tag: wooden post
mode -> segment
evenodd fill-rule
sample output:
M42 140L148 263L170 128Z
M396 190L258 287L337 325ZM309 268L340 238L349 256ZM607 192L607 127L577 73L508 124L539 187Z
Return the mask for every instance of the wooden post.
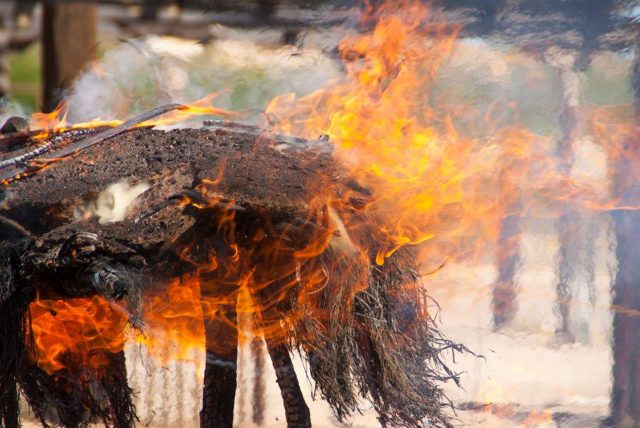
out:
M640 240L637 235L640 228L640 213L635 210L618 210L613 215L617 245L616 253L618 262L618 269L613 287L614 322L613 339L613 356L614 360L612 398L611 409L613 426L625 428L640 426L640 353L640 290ZM613 167L614 196L621 205L640 203L640 181L634 173L634 167L640 160L640 133L636 127L636 131L625 144L625 152L618 156ZM635 124L640 116L640 61L637 56L640 51L640 35L636 35L636 57L634 68L633 84L636 101L635 111L636 115Z
M285 415L288 428L311 428L311 423L310 412L300 388L299 384L288 349L285 345L271 342L267 339L267 349L271 358L276 375L276 380L279 386L285 409Z
M575 146L579 130L578 106L579 102L579 78L575 69L575 64L578 53L573 50L550 48L545 53L546 63L555 69L558 73L560 80L561 111L559 123L562 133L557 143L556 153L558 174L564 179L570 179L574 158ZM556 309L558 317L558 325L556 329L556 339L560 342L573 342L575 338L571 323L571 301L573 297L571 285L575 275L576 268L575 264L579 263L576 256L576 248L579 244L577 225L580 219L578 214L573 207L572 201L568 200L563 202L560 215L555 226L559 242L559 248L557 256L557 265L558 277L556 285Z
M62 99L63 92L80 73L86 65L96 58L97 50L97 3L93 1L55 0L43 0L43 7L42 48L43 54L43 111L52 111Z
M497 331L509 324L515 315L517 308L517 292L515 281L515 275L521 258L520 249L520 235L521 231L520 216L522 205L518 194L507 194L502 195L506 212L512 213L504 216L500 223L499 235L496 244L496 266L498 274L493 290L492 301L494 327ZM502 177L508 176L507 171L503 171ZM513 186L509 186L510 190L513 190Z
M230 300L220 305L219 311L212 319L208 318L206 306L202 306L205 314L206 358L203 391L203 401L200 416L200 428L233 428L234 408L237 381L238 337L236 308L237 302L237 290L222 284L216 278L202 281L201 295L223 301ZM236 295L236 298L229 299L227 294Z

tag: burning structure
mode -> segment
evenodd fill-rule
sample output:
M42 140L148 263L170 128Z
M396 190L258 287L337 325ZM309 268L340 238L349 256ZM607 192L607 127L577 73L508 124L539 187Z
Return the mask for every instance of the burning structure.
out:
M494 106L483 113L488 132L477 132L464 118L480 114L467 106L437 104L437 77L463 27L418 2L367 4L354 31L348 32L337 48L344 77L302 98L289 93L274 98L265 111L262 127L226 121L207 121L202 129L155 131L152 126L170 122L153 117L174 110L173 122L195 114L209 114L239 121L243 115L208 106L212 96L198 104L160 107L123 124L99 122L65 127L60 110L31 124L42 133L27 131L18 119L8 123L2 141L10 151L0 163L4 189L0 213L2 289L0 293L0 415L5 426L18 426L20 393L44 425L83 426L99 420L118 427L134 426L137 416L126 365L125 344L142 343L151 359L190 360L198 350L206 350L199 423L201 427L233 426L239 347L250 345L258 372L265 365L259 349L264 346L273 364L289 427L306 427L312 423L290 356L300 353L315 387L340 422L358 411L359 398L371 401L383 426L451 425L442 383L459 378L444 362L443 352L467 350L439 335L434 322L435 311L420 280L425 271L434 273L450 261L474 259L495 245L497 276L493 294L493 326L497 331L509 325L517 311L514 277L519 261L519 224L538 197L551 201L560 235L557 336L568 343L577 340L569 303L574 246L568 231L583 210L617 211L619 261L615 347L614 424L633 423L636 397L625 368L635 357L635 346L625 342L634 334L633 283L635 179L624 173L634 168L616 168L613 202L571 181L574 142L587 126L615 149L610 158L621 165L634 164L634 152L624 141L635 139L635 128L609 120L607 111L595 111L588 126L579 119L576 70L599 45L624 46L635 42L606 20L595 20L598 36L576 41L574 30L589 21L587 13L578 24L558 18L556 38L550 45L524 31L509 34L560 74L562 133L555 145L558 161L535 144L545 138L501 118ZM524 12L553 13L530 5L498 2L486 5L481 21L465 30L485 35L494 31L502 8L513 7ZM117 204L104 190L112 185L135 188L121 216L102 217L100 206ZM589 12L606 17L609 3L586 4ZM455 10L461 2L444 2ZM260 420L258 405L253 420Z
M409 250L399 250L377 269L374 252L363 257L356 247L377 238L365 207L373 195L353 178L340 173L330 156L326 140L313 142L267 135L254 128L220 124L213 130L162 132L140 130L87 149L31 177L12 183L4 214L31 231L4 246L9 281L3 308L5 374L3 378L4 422L10 426L17 423L17 396L12 382L17 382L44 423L48 407L54 408L61 424L71 427L99 417L117 426L130 426L135 418L122 364L123 328L128 320L140 330L172 328L173 317L193 317L190 324L202 322L205 330L176 332L198 342L205 340L207 350L202 426L232 426L237 342L250 332L265 339L281 387L289 426L309 426L311 421L288 356L291 349L299 349L307 355L310 373L339 416L346 417L354 410L357 394L370 393L382 415L397 417L409 424L426 416L447 423L441 408L443 397L434 380L455 375L430 371L424 364L442 367L438 354L446 341L439 337L428 320L426 304L419 288L414 257ZM127 175L150 183L124 221L102 225L95 219L74 221L74 209L109 182ZM193 304L193 313L157 313L153 293L181 305ZM253 323L246 332L237 326L238 316L250 316ZM60 327L74 318L79 330ZM193 301L179 301L185 290ZM14 337L28 338L26 342L15 342Z
M331 155L335 147L323 136L316 141L282 137L253 127L211 122L208 129L161 132L144 129L122 133L153 115L176 107L178 112L228 114L217 109L173 105L89 137L93 130L61 130L43 136L39 148L4 160L6 190L3 212L7 236L3 249L6 282L2 307L3 330L2 417L7 426L18 425L18 387L43 424L50 418L65 426L80 426L99 419L116 426L132 426L136 417L123 363L124 327L128 322L152 343L158 330L168 330L180 347L205 346L206 352L201 427L231 426L233 422L237 350L239 342L250 336L264 341L276 371L289 426L310 427L310 418L291 361L290 352L297 349L304 357L317 388L341 421L357 410L358 397L368 397L380 414L380 422L413 426L425 418L434 425L450 425L439 382L458 377L441 361L440 352L464 350L437 334L420 281L414 245L428 239L427 220L406 210L407 219L389 218L392 192L414 199L407 208L422 199L411 175L433 174L446 165L396 167L392 182L375 174L376 163L360 163L363 168L347 167L348 161ZM125 178L148 186L122 221L102 225L96 218L77 219L78 207L84 206L107 185ZM384 86L394 89L393 79L384 83L382 73L362 96L370 98ZM272 123L285 107L278 98L266 114ZM375 69L387 59L381 56L373 68L357 71L355 77L392 71ZM406 122L404 133L427 144L428 130L414 136ZM163 313L157 299L170 301ZM403 46L393 46L393 55L402 54ZM403 23L393 18L388 24L398 27ZM345 55L359 54L357 46Z
M161 314L143 314L156 308L146 307L144 294L188 287L203 308L191 315L202 319L207 350L202 425L213 427L232 425L239 312L252 315L252 333L264 338L278 377L290 426L310 426L309 416L291 365L289 350L297 347L307 355L310 373L341 419L354 411L357 394L370 394L383 417L393 417L410 424L424 417L447 424L442 409L442 393L433 381L455 375L433 371L444 367L438 355L446 341L438 336L430 323L411 250L389 251L382 264L376 252L361 253L357 247L380 242L374 216L365 207L372 202L372 192L339 170L329 155L327 140L315 142L267 135L254 128L220 124L215 130L163 132L140 130L81 151L78 155L12 184L4 206L10 228L15 220L31 231L5 246L7 285L3 308L6 369L3 380L5 422L11 426L17 422L16 390L9 383L17 382L44 423L46 406L54 407L62 424L70 426L99 417L118 426L129 426L135 418L122 368L122 330L127 319L144 331L146 324L160 319ZM71 222L74 209L109 182L128 176L151 184L124 221L102 226L94 219ZM59 319L88 316L82 310L96 315L89 332L82 328L78 337L61 337L55 327ZM105 399L89 387L91 374L100 381ZM119 301L126 300L126 313L111 309L107 300ZM53 298L70 298L73 304L60 306ZM30 342L11 342L14 337L30 338ZM24 234L22 227L14 227L14 233Z

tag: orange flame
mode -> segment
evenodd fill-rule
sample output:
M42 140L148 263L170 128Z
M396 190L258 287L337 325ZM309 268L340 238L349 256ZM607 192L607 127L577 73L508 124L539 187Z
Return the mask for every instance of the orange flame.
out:
M334 85L297 100L291 93L274 99L266 112L278 130L312 138L328 133L336 149L336 155L365 187L373 190L375 197L367 209L383 216L379 229L385 237L376 250L376 263L381 264L401 246L416 245L435 239L450 242L455 239L494 235L500 209L494 202L481 199L490 185L497 187L494 176L501 157L507 156L515 161L529 157L529 146L533 137L523 130L509 129L496 132L491 141L478 141L460 135L449 113L429 106L430 91L440 67L452 52L459 28L441 23L421 2L403 2L400 9L396 3L385 4L376 11L377 23L372 33L347 37L340 45L341 56L346 65L346 79ZM510 168L510 178L505 172L503 181L517 187L526 170L519 169ZM441 247L434 243L426 247L441 259L456 256L452 247L443 252ZM507 155L501 147L509 147Z
M143 331L134 333L134 339L139 343L145 344L156 358L160 361L168 348L172 352L168 353L174 358L187 360L194 355L194 350L202 350L205 346L204 337L203 313L200 304L200 285L198 280L194 278L184 278L183 281L173 280L169 285L150 297L146 303L144 316L146 325Z
M534 411L529 414L526 419L522 422L522 426L526 427L547 426L551 425L554 421L552 412L548 410L541 411Z
M52 113L33 113L31 119L31 128L40 131L34 138L39 139L46 139L50 134L75 129L85 129L99 127L116 127L124 122L121 120L108 120L96 119L86 122L67 124L67 117L68 113L66 104L63 100ZM230 118L239 116L239 113L212 106L211 104L215 98L220 94L212 93L190 104L186 104L181 108L156 119L138 124L137 127L143 127L169 125L176 124L197 116L214 116Z
M35 349L35 355L39 365L44 369L51 372L66 368L70 361L85 367L99 368L108 364L107 353L116 353L123 349L125 338L124 331L128 318L124 312L111 306L107 301L100 297L95 296L90 298L79 298L60 300L44 300L38 299L30 305L31 324Z
M299 100L289 94L275 98L266 112L277 130L312 138L329 133L336 158L356 181L373 194L360 205L361 212L354 215L351 203L356 194L338 194L329 187L324 195L312 195L307 202L310 226L302 240L293 228L273 231L266 218L264 228L238 242L233 201L220 201L216 188L220 179L205 180L197 189L201 197L196 201L186 199L182 202L204 210L228 204L228 208L216 216L209 239L225 242L224 252L209 243L182 249L181 256L196 267L194 275L171 282L166 293L145 300L146 334L137 338L152 347L163 340L179 344L187 358L189 348L203 346L204 331L198 326L205 322L220 329L239 328L233 317L254 319L248 331L238 331L240 339L258 335L270 341L288 340L288 330L304 313L321 322L338 321L348 313L354 295L368 286L365 273L349 271L360 263L367 267L371 254L380 266L402 246L425 244L425 252L437 255L439 265L446 257L456 257L464 246L453 246L451 242L493 233L503 208L485 200L487 183L498 186L493 176L501 158L506 156L500 147L509 147L508 159L514 159L501 176L504 185L518 186L519 178L526 173L517 160L529 157L530 134L518 129L499 130L490 141L479 141L461 136L449 114L429 106L430 89L444 60L451 54L459 28L439 22L420 1L403 3L402 9L388 3L369 15L376 22L372 32L345 38L339 48L347 71L344 80ZM329 276L350 276L341 290L332 290L344 308L322 309L319 300ZM208 106L213 95L155 123L182 120L188 114L232 115ZM324 266L317 257L335 247L355 261L349 265ZM280 310L294 289L299 299L291 310ZM229 346L219 337L220 344L207 342L207 346ZM82 334L72 337L71 341L83 341ZM367 236L373 228L375 239Z
M475 410L493 414L501 418L509 420L513 425L524 428L528 428L554 426L553 413L549 410L532 410L526 412L517 405L509 404L496 404L492 403L481 406L473 410Z

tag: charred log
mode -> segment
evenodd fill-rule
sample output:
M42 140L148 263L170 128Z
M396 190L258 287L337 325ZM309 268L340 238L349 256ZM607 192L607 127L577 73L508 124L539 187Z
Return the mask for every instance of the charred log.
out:
M236 375L237 369L237 330L220 320L205 321L205 329L207 341L206 361L204 381L202 409L200 415L200 428L232 428L233 424L235 395L237 383ZM224 315L226 319L233 321L236 320L235 307L228 307ZM224 344L220 346L221 338Z
M262 425L264 420L265 402L265 392L264 373L265 363L262 340L255 337L251 344L251 352L254 364L254 387L252 397L252 405L253 409L252 416L252 422L257 425Z
M280 344L270 343L267 340L267 348L275 370L277 382L279 386L285 409L285 414L288 428L311 428L311 423L310 412L302 394L289 352L286 346Z

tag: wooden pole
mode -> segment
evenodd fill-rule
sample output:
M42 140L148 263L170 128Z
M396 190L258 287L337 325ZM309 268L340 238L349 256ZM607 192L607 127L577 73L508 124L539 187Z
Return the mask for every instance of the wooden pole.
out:
M640 213L635 210L618 210L613 215L617 245L616 252L618 263L618 269L613 287L614 322L613 339L613 382L611 410L613 427L636 427L640 425L640 351L640 262L640 241L637 234L640 229ZM619 198L620 205L639 204L640 182L634 172L634 167L640 160L640 132L635 132L626 143L624 153L618 156L613 168L614 197ZM633 84L636 101L635 111L636 119L640 116L640 61L637 56L640 49L640 33L636 37L636 58L634 68Z
M300 388L299 384L289 352L285 345L271 342L267 340L267 349L271 358L276 375L276 380L279 386L285 409L285 415L288 428L311 428L311 423L310 412Z
M522 208L519 194L502 194L505 211L514 214L506 214L501 221L496 247L496 266L498 274L493 290L492 301L494 328L498 330L508 325L512 320L517 310L517 292L515 277L521 257L520 250L520 236L521 230L520 213ZM502 177L509 175L504 170Z
M235 396L237 384L236 374L238 351L237 353L238 339L238 334L236 325L237 317L235 304L225 305L221 311L224 315L224 319L217 319L205 320L206 348L206 360L203 391L203 403L200 415L200 428L232 428L233 424ZM213 295L223 295L223 290L218 287L220 292ZM228 324L225 319L232 322Z
M43 0L43 7L42 48L43 54L43 111L52 111L62 99L63 92L86 66L97 57L97 2L93 1L58 0Z
M545 54L546 63L555 69L558 73L560 80L561 111L559 123L562 133L557 143L556 153L558 174L564 179L570 179L575 156L576 145L579 129L579 117L578 113L579 95L579 78L575 69L576 60L578 53L573 50L550 48ZM580 238L578 226L580 217L573 207L572 201L566 199L561 206L561 213L555 224L559 242L559 248L557 256L557 263L558 277L556 287L556 310L558 317L558 325L556 329L556 338L561 343L575 341L574 333L571 323L571 311L573 295L571 284L575 276L578 260L576 256Z

